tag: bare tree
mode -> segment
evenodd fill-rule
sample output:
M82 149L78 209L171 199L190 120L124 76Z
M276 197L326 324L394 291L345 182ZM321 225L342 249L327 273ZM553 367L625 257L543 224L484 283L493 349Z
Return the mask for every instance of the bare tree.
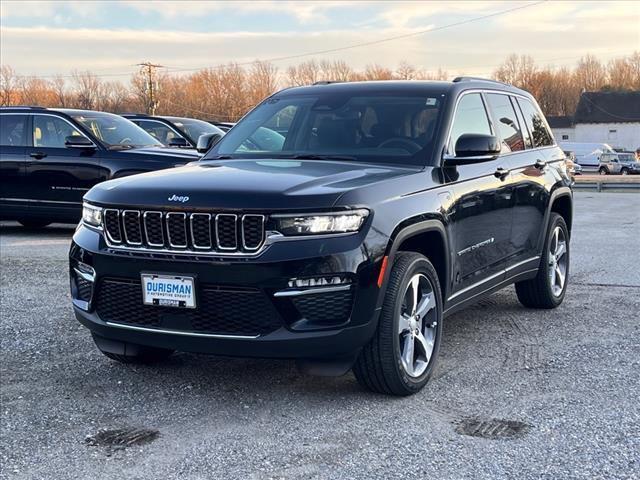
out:
M17 103L16 98L17 79L14 71L9 65L2 65L0 68L0 105L5 106Z
M82 72L75 71L73 74L73 81L75 85L74 91L75 93L75 102L78 108L87 109L95 109L99 100L101 82L95 75L88 71Z
M600 89L606 84L607 78L606 70L600 61L593 55L587 55L581 58L575 70L575 77L577 85L582 89L586 91L595 91Z

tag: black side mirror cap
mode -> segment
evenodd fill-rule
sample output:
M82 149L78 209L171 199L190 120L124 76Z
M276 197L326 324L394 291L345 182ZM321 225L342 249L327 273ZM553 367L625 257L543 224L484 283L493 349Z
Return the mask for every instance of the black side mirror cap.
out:
M188 147L189 145L188 141L185 138L181 137L173 137L169 142L169 146L172 147Z
M500 143L496 137L491 135L477 134L463 134L458 139L455 146L455 157L446 157L445 164L449 166L461 165L477 163L490 160L495 159L501 151L501 147Z
M221 139L223 135L219 133L210 133L201 135L198 139L196 149L198 153L205 153L212 147Z
M92 141L86 137L81 135L73 135L65 137L65 147L70 148L81 148L90 149L96 147Z

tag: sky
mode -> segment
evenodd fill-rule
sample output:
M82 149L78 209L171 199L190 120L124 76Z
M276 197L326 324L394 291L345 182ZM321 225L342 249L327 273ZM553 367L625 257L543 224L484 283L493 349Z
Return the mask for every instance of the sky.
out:
M138 68L134 65L146 60L163 65L168 73L180 73L230 62L244 63L256 60L271 60L282 72L289 65L312 59L344 60L357 70L373 63L394 68L403 60L427 71L445 70L452 75L460 74L488 76L511 53L531 55L540 65L571 66L589 52L604 61L640 50L640 0L618 1L457 1L453 2L393 1L263 1L241 2L133 0L92 1L67 1L1 0L0 5L0 64L11 66L18 74L39 76L68 75L75 70L89 70L106 79L125 80ZM354 48L345 47L372 42L380 42ZM312 53L335 49L343 50L319 54Z

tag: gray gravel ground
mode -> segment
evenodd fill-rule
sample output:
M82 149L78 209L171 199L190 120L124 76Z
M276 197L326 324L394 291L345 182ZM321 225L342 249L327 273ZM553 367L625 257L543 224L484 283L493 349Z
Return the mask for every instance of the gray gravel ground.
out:
M638 244L640 233L640 195L631 193L577 193L571 282L565 303L555 311L526 310L519 305L511 287L448 319L439 365L429 386L415 397L399 399L373 395L360 390L352 375L331 379L299 375L292 362L219 358L181 353L162 366L135 367L116 364L96 352L88 333L72 316L67 283L67 245L73 229L53 226L40 233L29 232L5 222L0 233L1 263L1 478L83 479L124 478L133 479L404 478L479 479L512 478L640 478L640 270ZM86 439L106 429L157 429L144 443L123 448L102 446L98 437ZM481 437L509 433L513 426L513 435L495 439Z

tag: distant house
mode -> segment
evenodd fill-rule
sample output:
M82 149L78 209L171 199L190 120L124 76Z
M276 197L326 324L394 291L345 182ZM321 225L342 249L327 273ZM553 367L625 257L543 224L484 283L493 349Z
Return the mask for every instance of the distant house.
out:
M570 116L549 116L547 119L558 143L567 142L606 143L615 148L635 151L640 145L640 91L622 92L584 92L581 96L574 115Z

